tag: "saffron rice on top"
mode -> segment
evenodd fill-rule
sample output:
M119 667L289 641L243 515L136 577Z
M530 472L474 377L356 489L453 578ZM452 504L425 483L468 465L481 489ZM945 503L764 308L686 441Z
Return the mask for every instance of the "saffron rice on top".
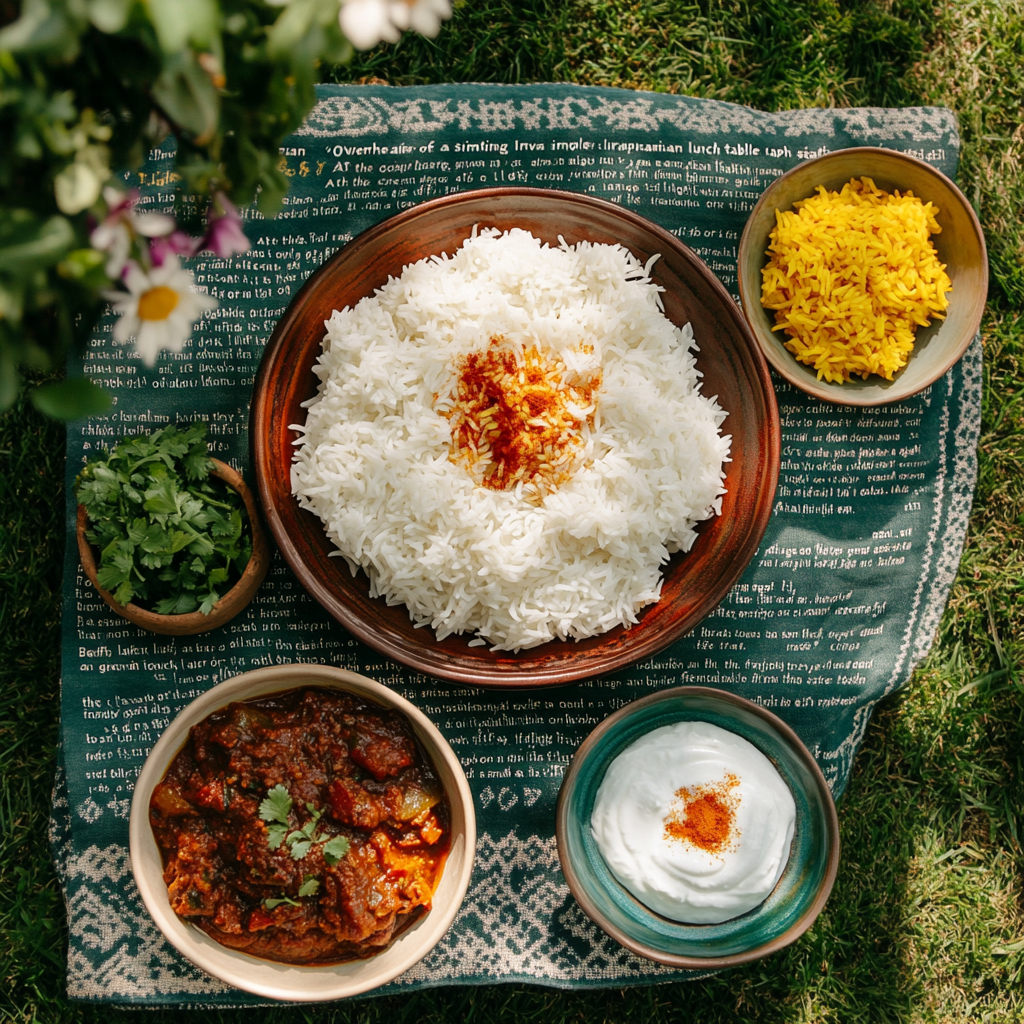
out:
M818 379L839 383L876 373L889 380L908 362L918 326L928 326L932 318L943 318L952 284L929 238L940 231L937 208L908 192L890 194L876 187L871 178L853 179L836 193L819 186L816 196L794 203L793 211L776 211L776 228L771 232L770 261L763 269L762 306L775 311L776 331L782 330L791 338L784 345L801 362L816 369Z
M317 514L353 573L366 570L373 595L407 607L414 622L433 627L438 638L468 632L499 650L520 650L552 640L587 637L636 622L638 612L661 596L661 567L673 552L692 547L696 524L719 512L730 439L718 430L727 413L701 393L691 329L675 327L665 316L649 269L623 247L585 243L551 248L523 230L475 230L458 251L413 263L376 293L331 316L315 371L322 380L296 442L291 486L301 505Z

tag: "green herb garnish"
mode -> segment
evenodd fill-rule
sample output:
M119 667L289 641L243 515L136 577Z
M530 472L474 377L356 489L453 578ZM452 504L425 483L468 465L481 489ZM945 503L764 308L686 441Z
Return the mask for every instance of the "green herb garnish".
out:
M318 891L320 884L319 880L314 875L305 875L303 882L298 891L298 897L302 897L314 895Z
M270 910L280 905L285 904L298 907L302 905L287 896L283 896L279 898L269 898L264 900L263 904L266 909Z
M269 791L267 797L260 803L259 814L262 820L269 822L268 829L268 845L271 850L277 850L284 840L288 829L288 818L293 802L286 788L279 783Z
M333 867L348 853L350 846L349 840L345 837L339 835L324 843L322 850L324 859L329 866Z
M316 829L324 812L310 803L305 804L311 818L300 828L290 829L289 818L293 805L292 799L283 784L276 784L260 804L259 811L260 818L268 823L268 845L271 850L277 850L285 842L293 860L301 860L315 843L323 843L322 851L327 864L333 867L346 855L350 847L348 839L343 836L336 836L325 841Z
M199 610L208 615L220 597L242 573L251 555L252 541L245 528L244 505L239 495L210 476L211 462L207 455L206 424L198 423L183 429L173 426L122 441L102 460L88 463L75 482L76 499L85 507L90 521L85 538L101 552L96 581L122 605L137 601L162 614L181 614Z
M284 842L294 860L301 860L315 843L321 843L324 860L332 868L347 854L350 847L348 839L343 836L336 836L325 841L317 831L317 825L324 812L307 802L306 807L311 816L303 827L289 830L289 819L293 806L293 801L285 786L278 784L271 788L259 807L259 817L268 824L268 845L271 850L278 850ZM297 894L299 898L315 895L319 891L320 881L315 875L305 874ZM282 904L301 906L298 902L287 896L264 899L263 904L269 911Z

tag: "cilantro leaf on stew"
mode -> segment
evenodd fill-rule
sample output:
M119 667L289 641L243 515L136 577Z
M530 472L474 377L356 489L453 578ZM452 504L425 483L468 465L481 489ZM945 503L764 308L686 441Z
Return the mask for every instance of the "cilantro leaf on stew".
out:
M299 840L292 842L289 836L290 850L293 860L300 860L307 854L312 844L310 840Z
M318 891L320 884L318 879L310 875L306 875L302 884L298 891L299 898L313 895Z
M346 856L349 850L350 846L349 840L343 836L336 836L324 844L322 849L325 862L332 867L336 865L340 860Z
M259 814L261 819L268 822L276 822L283 826L288 826L288 816L293 805L293 801L285 787L278 783L269 791L267 797L260 803Z
M288 897L284 896L279 898L269 898L264 900L263 903L264 907L269 910L281 905L286 904L297 907L301 905L296 901Z
M285 839L287 830L287 826L278 824L272 824L268 826L268 847L272 850L278 850Z
M309 801L304 804L311 817L300 828L290 828L289 817L294 805L285 785L277 784L269 792L259 806L259 817L268 823L268 848L275 851L285 846L293 860L302 860L316 844L320 844L324 860L332 868L348 853L350 846L349 840L343 836L336 836L325 841L322 835L318 833L318 824L324 812ZM305 875L306 882L315 876ZM300 896L305 894L300 890Z

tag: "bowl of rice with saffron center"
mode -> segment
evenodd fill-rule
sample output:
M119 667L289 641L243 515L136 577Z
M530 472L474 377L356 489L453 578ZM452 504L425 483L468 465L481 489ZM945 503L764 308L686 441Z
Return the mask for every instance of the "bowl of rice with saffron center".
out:
M946 176L923 161L895 151L862 147L834 152L807 162L782 175L765 191L748 220L739 248L739 285L743 307L761 347L774 369L796 386L823 400L852 405L872 405L901 400L926 388L958 361L977 332L987 292L987 257L981 228L966 198Z
M588 197L526 189L502 189L447 197L406 212L363 234L309 280L272 337L254 392L251 434L260 489L271 530L302 583L351 632L398 662L435 675L488 686L554 683L612 670L666 646L716 606L755 552L770 511L778 467L778 421L768 374L737 307L703 264L673 237L629 212Z

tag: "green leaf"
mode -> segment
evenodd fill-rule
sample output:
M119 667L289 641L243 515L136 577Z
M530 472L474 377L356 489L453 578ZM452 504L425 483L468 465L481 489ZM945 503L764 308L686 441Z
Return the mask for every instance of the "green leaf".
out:
M288 178L274 169L265 171L260 180L261 190L257 198L256 204L259 212L268 218L272 218L282 206L282 201L288 190Z
M292 808L293 802L286 788L281 784L277 784L269 791L267 797L260 803L259 814L261 819L268 822L277 822L287 827L289 814Z
M307 839L291 843L291 855L294 860L299 860L304 857L312 845L311 841Z
M23 314L25 295L24 285L15 281L0 282L0 321L6 320L10 326L19 323Z
M190 534L180 530L176 530L172 535L170 549L172 554L176 553L186 547L192 539Z
M155 29L162 49L166 54L173 55L182 52L190 41L201 49L212 49L219 41L219 9L214 0L151 0L145 7Z
M318 879L311 875L306 875L303 882L298 891L298 897L312 896L319 890L320 884Z
M196 610L198 603L193 595L189 593L183 593L161 600L156 604L155 609L159 614L169 615L178 614L187 614Z
M87 7L89 18L93 25L101 31L107 34L116 34L124 29L136 0L89 0Z
M19 18L0 31L0 51L48 53L69 60L79 51L79 33L86 27L83 19L73 16L78 13L75 4L51 3L46 0L26 0Z
M20 386L21 379L14 359L6 348L0 348L0 412L6 411L13 405L17 398Z
M16 276L27 277L40 268L56 263L74 245L75 233L71 223L64 217L55 215L42 222L28 211L14 210L9 213L5 210L5 217L10 217L9 223L0 229L0 271L6 271Z
M346 837L338 835L325 842L322 849L324 859L328 865L332 867L336 865L340 860L346 856L350 848L350 842Z
M291 0L267 32L268 51L271 56L279 58L290 54L303 40L313 25L317 15L318 0Z
M129 537L137 536L140 538L136 542L144 551L156 554L166 551L171 547L171 539L166 529L157 523L151 523L144 519L136 519L129 530Z
M133 550L123 539L119 538L112 541L101 553L101 564L97 571L97 581L101 587L111 591L130 579L133 567Z
M287 831L287 825L275 824L268 825L268 846L271 850L275 850L279 849L283 842Z
M110 407L111 401L109 393L86 377L75 377L59 383L38 387L31 392L32 403L42 413L52 418L60 420L72 420L100 414Z
M194 482L205 480L209 477L212 464L207 454L207 446L204 440L194 445L182 461L187 478Z
M57 267L58 274L66 279L75 281L87 288L97 290L109 286L110 280L105 271L106 255L91 248L74 249Z
M301 905L296 901L288 897L284 896L279 898L271 898L263 900L263 904L266 909L273 909L279 905L286 904L297 907Z
M144 492L145 498L144 507L147 511L162 515L177 515L180 511L179 502L183 497L172 477L168 475L163 466L154 466L152 474L155 484Z
M196 144L204 144L210 140L216 130L220 111L220 98L209 77L198 64L190 52L185 51L168 58L160 75L152 86L153 97L165 113L176 125L195 136ZM156 6L161 6L166 0L161 0Z

